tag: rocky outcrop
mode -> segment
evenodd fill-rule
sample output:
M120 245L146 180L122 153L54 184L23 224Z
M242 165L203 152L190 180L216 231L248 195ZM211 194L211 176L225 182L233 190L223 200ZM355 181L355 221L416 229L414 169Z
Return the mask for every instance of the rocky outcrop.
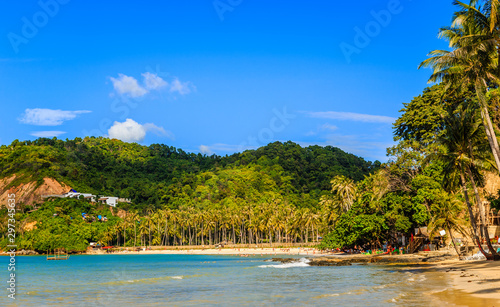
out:
M353 261L346 259L332 259L318 258L316 259L310 259L309 265L314 266L347 266L352 265Z
M51 178L44 178L42 183L35 181L31 181L27 183L23 183L14 186L10 186L12 182L16 179L16 174L6 178L0 179L0 207L7 205L8 194L15 194L16 203L22 203L30 206L34 204L42 202L42 195L61 194L68 192L70 187Z
M17 250L16 255L39 255L39 253L35 251L31 250L20 250L22 251L18 251Z
M436 262L455 258L455 256L445 253L438 253L434 254L422 254L400 255L356 255L311 257L307 258L309 260L308 264L311 266L348 266L354 264L379 264L383 265L394 264L416 264L428 262ZM296 262L301 261L297 258L273 258L272 261L284 263Z

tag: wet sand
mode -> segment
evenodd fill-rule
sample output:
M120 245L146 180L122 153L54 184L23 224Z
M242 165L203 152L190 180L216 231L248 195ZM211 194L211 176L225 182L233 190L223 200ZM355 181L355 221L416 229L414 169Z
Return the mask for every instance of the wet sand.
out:
M450 276L451 282L451 286L458 291L469 294L476 298L492 300L491 304L498 304L495 306L500 306L500 262L486 261L449 261L449 263L445 262L437 265L446 274Z
M436 306L500 306L500 262L484 261L460 261L449 260L430 264L422 264L407 269L419 271L429 279L440 282L443 286L428 293L436 299Z

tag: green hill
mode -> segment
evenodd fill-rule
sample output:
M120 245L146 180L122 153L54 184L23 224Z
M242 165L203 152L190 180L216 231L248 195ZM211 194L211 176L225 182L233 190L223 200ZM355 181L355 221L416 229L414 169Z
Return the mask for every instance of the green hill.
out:
M210 201L222 201L228 195L239 195L236 190L242 181L250 180L255 188L255 193L259 193L266 189L270 189L275 193L302 198L305 193L316 201L323 191L329 190L329 181L336 175L344 175L357 181L380 166L379 162L372 163L333 147L312 146L304 148L292 142L276 142L255 150L250 150L228 156L206 155L189 153L177 148L159 144L145 146L134 143L126 143L115 139L87 137L65 140L41 138L34 141L15 141L9 146L0 146L0 178L17 175L11 186L30 181L42 182L45 177L53 178L81 192L93 193L99 195L112 195L132 199L133 207L140 209L148 207L160 208L165 207L176 208L186 201L195 201L200 198L196 191L207 185L217 196ZM255 177L253 182L248 177Z

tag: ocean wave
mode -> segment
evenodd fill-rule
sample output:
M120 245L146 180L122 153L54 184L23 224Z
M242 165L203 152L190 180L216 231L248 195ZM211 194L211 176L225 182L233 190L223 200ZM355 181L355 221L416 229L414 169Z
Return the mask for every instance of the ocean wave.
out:
M389 302L395 303L401 301L405 296L406 298L406 294L405 293L401 293L396 297L392 298Z
M430 294L434 294L441 293L449 290L447 289L449 288L442 288L444 289L432 290L434 291L429 291Z
M412 282L416 282L414 281L420 282L420 283L425 281L427 279L424 275L420 275L420 276L413 274L406 280L411 283ZM417 277L418 276L418 279L416 279Z
M145 284L171 280L181 280L187 278L199 277L203 275L198 275L182 276L178 275L180 276L167 276L151 278L132 279L122 280L117 280L108 282L100 283L103 285L124 285L134 283L145 283Z
M264 265L258 266L261 268L284 268L303 267L308 267L309 265L310 260L309 260L305 258L301 258L296 262L292 262L279 264L273 265Z
M324 294L317 296L311 298L313 299L322 299L332 297L336 297L350 295L361 295L365 293L370 292L369 290L365 288L360 288L362 289L354 289L356 290L340 293L336 293Z
M325 294L313 297L311 298L314 299L322 299L332 297L337 297L343 294L341 293L333 293L331 294Z

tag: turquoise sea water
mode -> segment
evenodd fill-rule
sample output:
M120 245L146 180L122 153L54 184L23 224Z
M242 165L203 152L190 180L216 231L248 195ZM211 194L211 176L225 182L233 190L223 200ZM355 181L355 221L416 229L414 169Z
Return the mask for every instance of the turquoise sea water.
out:
M282 264L269 262L269 257L255 257L187 255L90 255L72 256L67 261L48 261L42 256L16 257L17 283L17 306L178 306L202 305L245 306L300 306L307 305L330 306L430 306L433 299L422 292L439 291L446 288L446 280L432 279L428 281L424 275L396 267L368 265L357 265L338 267L311 267L304 261L294 264ZM0 305L9 305L13 302L7 298L7 291L4 287ZM0 257L0 263L8 263L8 257ZM6 280L8 273L6 269L1 278Z

